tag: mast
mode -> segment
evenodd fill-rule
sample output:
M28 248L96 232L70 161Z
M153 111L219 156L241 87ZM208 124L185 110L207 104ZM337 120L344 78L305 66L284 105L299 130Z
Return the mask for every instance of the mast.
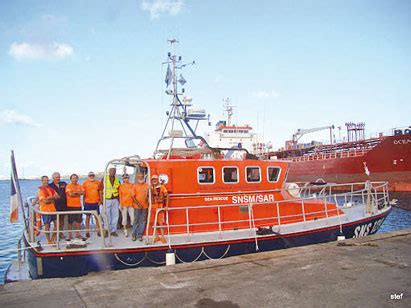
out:
M237 106L235 106L230 104L230 98L226 98L222 100L224 101L223 106L225 109L226 114L227 112L227 126L231 126L231 121L233 114L233 108Z
M163 65L167 64L167 71L165 80L166 86L165 94L172 96L170 107L170 110L166 112L167 118L165 125L160 138L157 143L153 156L155 157L160 151L160 143L165 140L170 140L170 144L168 148L167 159L169 159L176 139L180 138L185 139L201 139L204 144L208 146L207 142L201 137L196 135L195 131L188 122L191 120L197 121L197 125L200 120L209 120L209 115L207 119L204 110L204 114L194 114L187 109L191 104L191 98L183 96L180 101L180 97L186 92L183 87L179 93L179 85L183 86L186 82L181 73L177 80L177 76L178 71L189 65L194 65L195 61L187 63L182 63L182 57L176 55L176 45L179 41L173 38L168 40L170 44L170 51L167 56L167 61L163 62ZM168 132L167 129L171 129Z

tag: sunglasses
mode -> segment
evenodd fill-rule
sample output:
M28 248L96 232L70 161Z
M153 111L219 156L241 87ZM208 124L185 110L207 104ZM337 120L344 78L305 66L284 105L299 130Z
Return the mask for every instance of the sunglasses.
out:
M95 175L93 174L91 175L88 176L90 177L95 177Z

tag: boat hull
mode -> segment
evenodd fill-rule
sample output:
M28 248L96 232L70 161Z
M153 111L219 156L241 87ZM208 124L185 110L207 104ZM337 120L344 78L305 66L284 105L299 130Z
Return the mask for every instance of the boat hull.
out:
M160 266L165 264L165 258L169 246L156 247L129 249L76 252L39 253L32 249L28 250L27 256L30 275L33 279L80 276L93 272L108 270L118 270L137 267ZM176 263L182 263L227 257L253 253L257 253L255 237L236 240L204 243L198 244L188 244L172 246L172 250L176 253ZM340 235L340 225L330 227L284 235L276 234L258 237L258 251L268 251L333 241L337 240L337 236ZM392 209L390 209L380 214L342 225L342 230L345 237L349 238L370 235L376 233Z
M301 160L290 162L290 167L287 181L292 182L307 182L322 181L330 183L363 182L368 180L373 181L389 181L389 191L396 191L411 192L411 135L387 136L376 146L361 156L347 157L336 157L329 158L325 156L312 157L312 160Z

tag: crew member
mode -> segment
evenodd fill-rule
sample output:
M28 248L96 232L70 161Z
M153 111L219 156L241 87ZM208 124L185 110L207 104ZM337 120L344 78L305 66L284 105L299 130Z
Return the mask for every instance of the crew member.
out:
M104 186L105 188L105 196L106 212L109 226L108 227L110 232L112 236L118 236L117 232L117 227L119 215L119 190L120 182L116 176L116 168L109 168L109 175L102 179L101 184L100 194L101 200L103 200Z
M55 207L57 212L63 212L67 210L67 206L66 193L65 191L67 184L66 182L60 180L61 177L59 172L54 172L52 175L52 183L48 185L51 188L58 194L59 198L55 200ZM65 223L65 219L66 215L60 215L59 222L60 238L63 239L65 238L63 232Z
M143 235L146 224L148 209L148 192L149 188L148 184L144 181L144 172L137 172L137 181L134 185L133 201L134 213L135 218L133 223L132 234L132 240L134 241L138 238L139 242L143 240Z
M66 190L67 206L68 211L82 211L81 204L81 196L84 195L84 189L82 185L78 184L78 176L75 174L71 174L70 179L71 183L66 186ZM76 238L79 238L83 240L87 240L81 236L80 232L80 228L82 220L82 214L81 213L77 214L68 214L69 235L68 240L72 240L73 225L76 234Z
M122 177L123 182L119 188L120 206L120 210L122 214L122 222L124 233L127 238L128 234L127 227L128 215L130 218L130 224L133 224L134 220L133 196L134 190L134 185L129 182L129 174L123 174Z
M55 201L59 196L54 190L49 187L49 178L46 176L41 176L41 185L38 190L38 198L40 206L40 211L50 213L50 214L41 214L42 218L45 229L45 233L47 240L48 244L51 245L55 244L55 238L56 234L54 234L56 227L55 225L56 215L51 214L57 212L56 211L55 206ZM51 233L53 233L50 237L50 225L53 221L53 229Z
M168 210L169 198L167 190L165 186L159 182L159 177L156 175L152 175L151 180L152 207L156 212L156 209L162 208L166 209L159 212L157 218L157 227L154 231L156 235L154 242L161 241L163 243L167 243L164 237L165 217L165 212ZM157 231L158 226L160 230L161 236L158 236Z
M95 173L91 171L88 174L88 179L84 181L82 185L84 190L84 197L83 209L86 211L90 211L95 210L99 215L99 205L101 204L100 197L100 182L95 179ZM86 237L89 238L90 236L89 229L90 231L90 226L91 214L86 214ZM97 229L100 230L100 226L98 225L98 221L96 220Z

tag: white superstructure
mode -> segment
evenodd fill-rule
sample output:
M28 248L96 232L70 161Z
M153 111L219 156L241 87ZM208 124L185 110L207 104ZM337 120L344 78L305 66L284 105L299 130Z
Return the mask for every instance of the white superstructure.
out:
M231 123L232 118L233 114L233 107L236 107L230 104L228 98L223 102L225 102L224 107L227 114L227 120L218 121L215 130L211 132L206 135L206 140L208 144L212 147L221 148L242 148L247 149L250 153L257 154L258 147L261 143L257 134L253 130L251 126L247 124L240 126Z

